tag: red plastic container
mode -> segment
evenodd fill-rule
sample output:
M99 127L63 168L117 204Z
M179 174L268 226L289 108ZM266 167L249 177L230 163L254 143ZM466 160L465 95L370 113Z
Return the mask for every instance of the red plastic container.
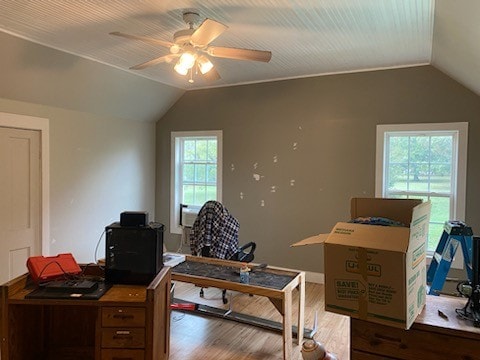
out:
M50 281L65 275L77 275L81 273L81 269L70 252L51 257L39 256L29 257L27 261L27 267L34 282L38 283Z

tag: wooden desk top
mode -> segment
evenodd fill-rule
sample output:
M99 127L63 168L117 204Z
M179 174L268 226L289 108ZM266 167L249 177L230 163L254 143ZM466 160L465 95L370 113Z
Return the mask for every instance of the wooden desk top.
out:
M0 292L3 298L11 304L49 304L100 306L122 303L126 305L143 305L147 300L148 294L148 290L153 288L157 285L158 279L162 278L164 274L169 271L170 267L164 267L150 285L128 285L116 284L110 287L101 298L97 300L56 299L25 299L25 296L37 288L37 284L33 283L29 275L25 274L0 286Z
M458 359L470 360L479 359L480 339L480 328L474 327L472 321L459 317L455 309L463 309L468 299L448 296L439 296L427 295L426 305L422 312L409 330L377 324L353 318L351 320L350 342L351 346L350 358L354 360L379 359L423 360Z
M468 320L463 319L458 316L455 310L464 308L467 302L466 298L447 296L441 296L427 295L427 299L425 307L421 314L417 318L415 322L412 326L413 329L426 330L433 332L448 334L457 334L464 337L470 337L480 339L480 328L473 327L473 322Z

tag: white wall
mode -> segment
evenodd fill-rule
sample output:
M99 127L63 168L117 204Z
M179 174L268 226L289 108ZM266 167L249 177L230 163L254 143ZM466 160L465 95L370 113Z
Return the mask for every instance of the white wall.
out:
M142 210L150 212L150 219L154 221L155 173L155 123L185 91L152 81L142 77L68 54L0 32L0 47L2 51L0 58L0 112L34 116L49 119L50 139L50 166L49 170L50 182L50 229L46 247L50 255L71 251L79 262L93 261L95 246L106 225L119 220L119 213L125 210ZM104 241L100 246L99 257L103 256Z
M157 121L185 91L180 89L153 81L125 71L59 51L0 32L0 48L2 52L0 59L0 98L4 98L77 111L80 111L130 120Z
M77 260L84 263L93 261L95 247L106 225L119 220L119 213L125 210L140 210L149 212L151 220L154 220L155 168L155 123L135 120L130 121L113 117L102 116L5 99L0 99L0 111L41 117L49 119L50 139L50 239L47 239L51 255L66 252L72 252ZM98 257L104 257L104 236L99 249Z

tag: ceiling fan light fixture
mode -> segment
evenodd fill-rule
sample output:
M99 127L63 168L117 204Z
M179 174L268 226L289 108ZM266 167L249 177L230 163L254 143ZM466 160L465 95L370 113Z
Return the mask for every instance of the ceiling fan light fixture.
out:
M185 67L181 64L180 60L179 60L174 67L174 69L178 74L183 75L187 75L189 69Z
M180 50L180 49L179 45L175 44L171 46L170 49L170 53L173 54L178 54Z
M208 73L213 67L213 65L211 61L207 58L204 56L200 56L197 61L201 73L204 74Z
M178 62L183 68L190 69L195 65L195 63L197 55L194 53L187 51L181 55L181 56Z

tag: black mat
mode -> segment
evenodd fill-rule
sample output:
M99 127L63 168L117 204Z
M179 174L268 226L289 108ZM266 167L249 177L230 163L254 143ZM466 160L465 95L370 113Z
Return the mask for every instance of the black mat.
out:
M239 268L206 263L186 260L172 268L173 273L192 275L228 281L236 283L240 283ZM256 286L274 289L281 290L294 279L294 276L285 275L281 275L262 270L250 271L249 280L249 284Z
M107 284L103 282L98 282L98 288L92 292L86 293L65 292L51 291L44 287L40 287L34 290L25 296L26 299L53 299L76 300L96 300L100 299L111 286L111 284Z

